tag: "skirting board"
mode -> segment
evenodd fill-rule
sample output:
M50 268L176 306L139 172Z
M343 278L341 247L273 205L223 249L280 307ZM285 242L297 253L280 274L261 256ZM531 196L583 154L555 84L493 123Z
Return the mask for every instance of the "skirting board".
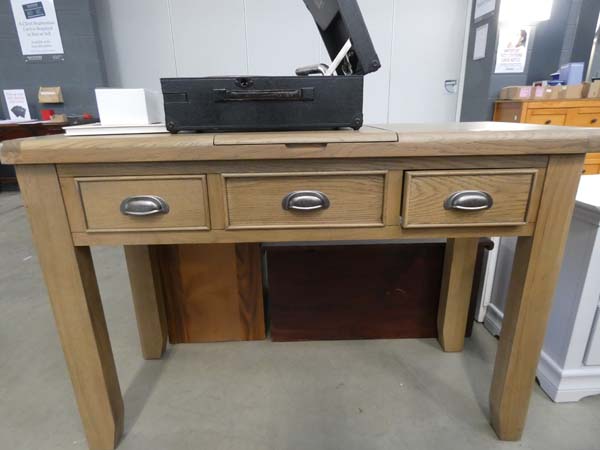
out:
M575 402L580 400L585 397L600 394L600 366L591 366L572 369L562 370L552 358L542 350L540 357L540 361L537 369L537 377L543 391L547 394L549 398L558 403L565 402ZM485 328L494 336L499 336L502 324L503 312L497 308L494 304L490 304L487 309L486 315L484 321Z
M537 370L537 375L540 385L547 395L554 401L558 403L563 402L575 402L580 400L585 397L600 394L600 367L596 366L591 366L574 369L561 370L559 366L544 352L542 351Z
M503 312L497 306L491 303L487 307L486 314L483 323L485 328L495 337L499 336L502 325L503 316Z

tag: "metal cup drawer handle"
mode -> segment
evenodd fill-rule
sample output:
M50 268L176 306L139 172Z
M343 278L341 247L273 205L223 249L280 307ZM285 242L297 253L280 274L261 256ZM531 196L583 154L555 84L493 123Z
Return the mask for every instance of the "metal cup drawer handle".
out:
M493 206L493 199L489 193L481 191L471 190L467 190L465 191L459 191L452 194L445 200L444 207L446 210L477 211L489 209Z
M330 202L327 196L323 193L319 191L310 191L297 191L289 193L282 199L282 208L285 210L310 211L324 209L322 210L329 208Z
M121 203L120 208L121 214L132 216L147 216L159 214L167 214L169 211L169 206L164 199L158 196L150 195L143 195L141 196L132 196L125 198Z

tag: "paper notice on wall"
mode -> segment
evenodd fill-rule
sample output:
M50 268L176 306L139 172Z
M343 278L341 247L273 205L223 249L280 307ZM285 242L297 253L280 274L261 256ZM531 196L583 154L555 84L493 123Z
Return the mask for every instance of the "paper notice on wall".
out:
M481 26L476 29L474 46L473 55L473 60L484 59L486 55L487 41L489 25L485 24L486 25Z
M4 90L4 95L10 119L16 121L29 121L31 118L25 92L23 89L11 89L9 90Z
M474 23L481 19L485 16L491 13L495 10L496 0L476 0L475 4Z
M64 53L54 4L54 0L41 0L37 1L27 0L10 0L23 56L36 55L55 55Z
M495 73L499 74L506 73L524 73L527 56L527 51L530 39L531 27L501 27L499 34L498 45L496 57Z

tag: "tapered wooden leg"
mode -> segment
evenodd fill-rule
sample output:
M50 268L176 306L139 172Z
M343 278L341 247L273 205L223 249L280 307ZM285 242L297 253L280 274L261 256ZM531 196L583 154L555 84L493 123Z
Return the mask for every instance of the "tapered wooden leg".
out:
M543 343L553 295L559 273L574 205L574 200L584 159L583 155L561 156L550 157L543 192L533 237L521 237L518 241L497 354L490 395L491 423L499 437L504 440L520 440L523 431L540 353Z
M58 330L89 447L95 450L114 449L123 431L123 403L90 251L88 247L74 247L55 168L52 164L31 166L17 166L17 174L24 202L28 211L33 237L46 283Z
M139 245L124 247L131 288L143 357L147 359L160 359L166 349L167 335L167 326L164 301L157 265L153 264L152 257L152 249L148 246Z
M438 339L442 348L446 352L459 352L463 350L472 287L478 248L479 238L462 238L458 239L448 239L446 246L444 261L444 268L437 321Z

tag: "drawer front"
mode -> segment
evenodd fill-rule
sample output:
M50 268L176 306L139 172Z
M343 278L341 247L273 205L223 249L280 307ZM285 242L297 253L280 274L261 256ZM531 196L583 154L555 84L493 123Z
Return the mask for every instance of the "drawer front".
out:
M227 229L296 228L339 227L349 226L356 227L370 227L383 226L383 211L385 172L332 172L334 173L236 174L223 175L224 181L227 221Z
M79 193L85 221L86 231L140 231L163 230L208 230L210 226L207 195L206 176L193 176L119 177L102 177L76 178L75 182Z
M549 125L554 125L561 126L566 124L567 113L553 112L542 113L535 110L529 113L528 112L526 123L534 124Z
M505 170L430 171L415 171L406 173L402 209L403 227L408 228L459 226L474 226L523 225L531 221L527 217L534 217L539 200L540 188L538 169L509 169Z
M586 175L595 175L600 173L600 165L596 164L586 164L584 165L583 174Z
M600 109L596 108L580 108L577 113L572 115L568 125L574 126L587 127L600 127Z

